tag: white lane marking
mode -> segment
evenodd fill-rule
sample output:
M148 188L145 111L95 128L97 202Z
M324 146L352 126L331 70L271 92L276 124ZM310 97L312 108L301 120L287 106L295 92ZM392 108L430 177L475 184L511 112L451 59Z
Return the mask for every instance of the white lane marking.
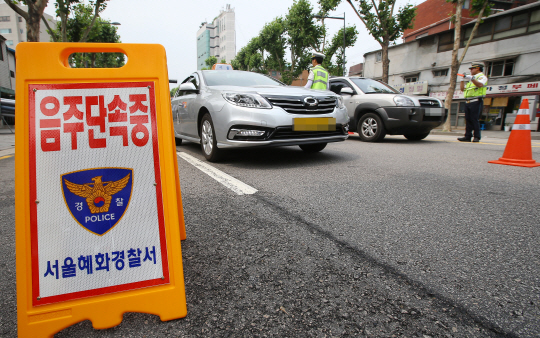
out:
M192 156L184 152L177 152L177 155L185 160L220 183L234 192L239 195L250 194L255 194L258 190L221 171L204 162L199 160Z

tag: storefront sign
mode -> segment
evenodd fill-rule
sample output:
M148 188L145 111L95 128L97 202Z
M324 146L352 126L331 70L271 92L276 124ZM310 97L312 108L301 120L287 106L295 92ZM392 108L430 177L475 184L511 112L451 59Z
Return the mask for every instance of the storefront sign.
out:
M419 95L428 93L428 82L426 81L422 81L420 82L409 83L394 85L391 86L395 88L395 89L404 94Z
M496 94L515 93L517 94L531 92L540 91L540 81L535 82L519 83L512 84L494 85L490 85L486 86L486 95ZM444 100L446 97L447 92L431 92L428 96L438 98ZM463 91L457 90L454 93L453 99L464 99Z

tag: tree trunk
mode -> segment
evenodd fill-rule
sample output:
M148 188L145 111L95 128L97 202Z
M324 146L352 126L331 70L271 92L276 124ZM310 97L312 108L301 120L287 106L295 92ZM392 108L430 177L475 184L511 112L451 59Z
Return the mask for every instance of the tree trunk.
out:
M446 121L443 125L443 131L451 131L451 117L450 117L452 101L456 86L457 80L457 74L460 66L460 62L458 60L458 55L460 43L461 33L461 16L463 4L465 0L458 0L456 4L456 14L454 38L454 44L452 54L450 81L450 85L445 99L445 107L448 111L448 116ZM456 114L458 113L456 110Z
M40 24L41 19L45 8L47 6L48 0L37 0L34 2L29 1L27 4L28 6L28 12L24 11L20 8L11 0L5 0L6 4L25 19L26 23L27 31L27 42L39 42Z
M382 78L382 82L387 83L388 83L389 69L389 64L390 62L388 56L388 45L389 45L388 41L384 41L384 42L385 43L381 44L382 48L382 69L383 73Z
M95 23L96 19L99 14L99 11L100 7L104 0L97 0L95 4L94 5L95 7L94 11L94 15L90 24L87 28L83 35L83 36L79 42L86 42L86 41L91 30Z

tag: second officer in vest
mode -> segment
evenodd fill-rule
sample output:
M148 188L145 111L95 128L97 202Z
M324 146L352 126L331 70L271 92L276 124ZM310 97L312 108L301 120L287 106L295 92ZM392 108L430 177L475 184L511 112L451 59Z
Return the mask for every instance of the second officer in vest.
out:
M479 142L481 137L480 132L480 125L479 121L483 108L483 99L486 94L487 77L483 73L484 64L479 62L473 62L470 67L471 75L465 75L460 85L460 86L466 100L465 109L466 131L464 137L458 139L459 141L466 142L470 142L474 132L473 142ZM465 84L466 81L470 81L466 85Z
M322 63L325 55L317 52L313 52L312 57L312 64L313 66L309 74L307 83L304 88L313 89L324 90L328 90L329 86L328 82L329 78L329 74L327 70L322 67Z

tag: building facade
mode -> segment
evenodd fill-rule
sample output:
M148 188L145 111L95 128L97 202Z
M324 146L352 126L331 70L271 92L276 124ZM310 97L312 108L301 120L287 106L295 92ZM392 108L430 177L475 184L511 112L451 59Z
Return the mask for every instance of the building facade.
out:
M19 15L4 2L0 2L0 32L6 39L6 44L8 48L14 49L18 43L27 41L27 31L25 19ZM51 41L45 25L41 22L40 27L40 33L39 40L42 42L47 42ZM53 17L45 13L43 15L50 25L51 29L55 29L57 22ZM27 11L27 6L19 6L22 10Z
M15 80L14 55L6 45L6 39L0 34L0 96L3 98L13 98L15 91Z
M219 63L223 58L229 64L236 55L236 43L235 20L235 14L234 10L228 3L225 9L220 11L220 13L211 23L203 22L196 34L197 38L197 70L207 67L205 62L210 56L215 56Z
M457 73L467 73L472 61L483 61L486 66L484 73L488 76L487 95L482 118L485 128L500 129L513 121L513 115L517 110L521 101L525 97L531 100L535 100L531 112L537 110L540 86L540 16L540 1L490 15L480 25L478 30ZM450 70L454 31L452 29L423 37L389 48L390 67L388 84L394 86L402 92L433 96L444 100L450 83ZM381 50L364 54L364 75L369 78L382 79ZM465 124L463 111L464 103L463 94L459 89L459 82L450 111L452 127L462 128ZM462 26L462 42L459 55L463 54L463 48L472 30L475 20ZM532 113L533 130L538 129L538 118Z

